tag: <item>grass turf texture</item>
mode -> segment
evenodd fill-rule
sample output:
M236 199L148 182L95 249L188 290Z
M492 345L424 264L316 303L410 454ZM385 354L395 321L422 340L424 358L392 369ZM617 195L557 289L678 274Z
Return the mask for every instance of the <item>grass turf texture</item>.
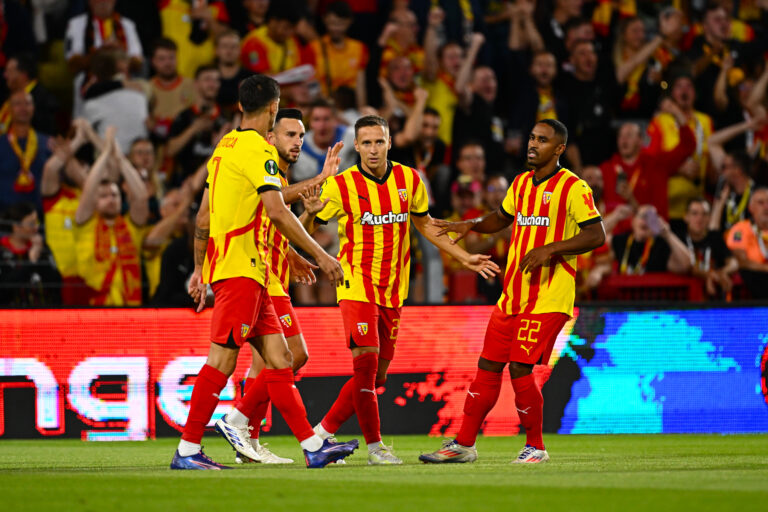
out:
M479 459L475 464L427 465L417 462L418 453L439 449L441 440L424 436L384 436L405 463L398 467L368 467L364 447L355 453L344 466L336 465L320 470L306 470L298 445L292 438L264 436L273 452L296 459L296 464L285 466L248 464L231 471L170 471L168 467L178 440L172 439L133 443L88 443L72 440L17 441L0 439L0 500L7 511L166 511L254 510L299 512L312 511L418 511L585 510L594 511L609 510L655 512L666 510L768 510L768 435L726 436L700 435L615 436L549 436L544 436L552 462L536 465L510 465L525 438L479 438ZM221 463L233 463L233 454L224 441L209 433L205 440L207 454Z

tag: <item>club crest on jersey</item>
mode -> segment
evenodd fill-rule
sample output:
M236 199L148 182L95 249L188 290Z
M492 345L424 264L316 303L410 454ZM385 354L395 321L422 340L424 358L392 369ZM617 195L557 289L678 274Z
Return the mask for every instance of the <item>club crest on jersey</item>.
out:
M368 332L368 323L360 322L362 323L357 323L358 332L362 335L366 335Z
M278 174L278 168L277 163L273 160L269 159L265 164L265 169L267 173L273 176Z
M370 212L364 212L360 220L361 225L382 225L408 222L408 213L400 213L396 214L390 211L382 215L374 215Z
M541 226L550 227L550 221L549 217L545 216L537 216L533 215L529 216L523 216L519 211L516 218L516 222L518 226Z
M246 338L248 333L250 329L250 325L246 324L241 324L241 338Z
M552 192L547 191L543 193L543 204L546 205L551 201Z
M290 328L292 325L292 319L289 313L280 317L280 321L282 322L284 326Z
M400 198L403 202L407 201L408 196L407 194L407 190L405 189L398 189L398 193Z

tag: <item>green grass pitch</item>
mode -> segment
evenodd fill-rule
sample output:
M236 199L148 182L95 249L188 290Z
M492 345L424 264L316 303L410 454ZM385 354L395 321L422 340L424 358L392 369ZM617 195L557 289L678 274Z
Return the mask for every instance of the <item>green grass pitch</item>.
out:
M478 441L479 459L476 463L440 466L420 464L417 454L438 449L441 440L424 436L384 437L406 464L398 467L367 467L364 448L354 454L346 465L336 465L320 470L306 470L297 442L287 437L264 437L274 452L298 460L290 466L246 465L231 471L170 471L168 467L178 440L172 439L132 443L86 443L72 440L0 441L0 502L4 511L181 511L267 511L271 512L402 511L500 511L523 510L545 512L549 510L645 512L692 510L768 511L768 435L546 436L545 440L552 460L546 464L525 466L509 464L524 442L524 438L481 437ZM233 462L232 450L214 434L205 435L206 453L221 463Z

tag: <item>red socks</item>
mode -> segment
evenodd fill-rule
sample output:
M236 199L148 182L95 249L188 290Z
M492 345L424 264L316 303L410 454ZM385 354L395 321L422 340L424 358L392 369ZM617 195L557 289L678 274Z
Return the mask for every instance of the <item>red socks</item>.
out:
M532 374L511 380L515 394L515 402L521 423L525 429L527 438L526 444L533 446L541 451L545 449L542 436L543 424L543 397L539 388L536 384Z
M336 433L343 423L351 417L355 412L355 406L353 397L355 388L355 378L351 377L342 388L336 400L329 411L325 416L321 422L322 427L328 432L332 433Z
M480 429L487 415L497 402L500 392L502 380L502 372L497 373L488 371L478 368L475 379L470 386L465 400L463 421L456 439L457 443L464 446L473 446L475 442Z
M371 352L366 352L354 358L353 362L354 376L354 387L353 391L354 408L357 414L359 423L367 444L381 441L378 402L375 383L378 366L378 354Z
M236 404L235 408L245 416L249 418L250 424L254 428L251 432L251 437L258 440L260 429L260 422L266 415L270 400L266 383L263 371L255 378L251 377L245 379L244 394Z
M313 436L314 432L306 417L306 411L298 391L294 384L294 376L291 367L282 369L263 369L258 378L263 374L271 401L278 410L299 442L303 441Z
M190 402L190 410L182 436L182 439L191 443L200 444L207 424L210 420L219 401L219 394L226 385L228 378L224 373L206 364L200 371L194 386Z

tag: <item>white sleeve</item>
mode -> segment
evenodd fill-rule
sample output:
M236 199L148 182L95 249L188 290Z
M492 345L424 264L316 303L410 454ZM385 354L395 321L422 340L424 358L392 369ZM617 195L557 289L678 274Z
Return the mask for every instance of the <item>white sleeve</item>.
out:
M69 20L66 31L65 40L65 57L67 60L76 55L84 55L85 51L84 47L85 43L85 27L87 19L85 15L79 15Z
M126 39L128 56L134 58L143 59L142 46L137 32L135 23L128 18L122 17L121 19Z

